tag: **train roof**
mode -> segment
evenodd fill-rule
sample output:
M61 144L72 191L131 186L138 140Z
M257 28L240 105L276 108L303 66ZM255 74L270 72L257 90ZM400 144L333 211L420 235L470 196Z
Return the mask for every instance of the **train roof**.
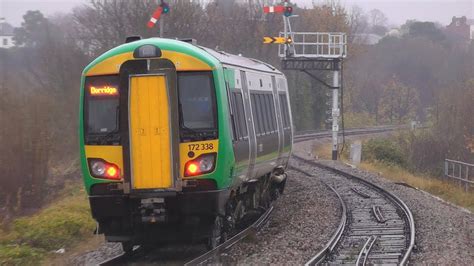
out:
M196 46L204 50L208 53L213 56L223 64L231 65L240 67L247 68L259 71L272 72L280 74L282 73L278 69L271 65L262 61L256 59L244 57L240 55L236 55L232 54L222 51L218 51L208 48L200 46Z
M219 64L236 66L252 70L278 74L282 74L279 70L271 65L256 59L249 58L220 51L215 50L190 43L191 42L162 38L148 38L126 43L111 49L98 57L85 68L83 74L85 74L92 68L108 59L122 54L131 53L138 47L144 45L149 44L157 46L162 50L174 51L186 54L196 58L213 67L217 67Z

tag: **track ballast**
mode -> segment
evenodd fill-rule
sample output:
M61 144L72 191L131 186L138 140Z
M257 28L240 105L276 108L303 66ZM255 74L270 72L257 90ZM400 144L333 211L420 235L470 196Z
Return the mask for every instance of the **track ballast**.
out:
M311 175L311 169L316 167L326 169L329 173L321 178L339 195L342 206L341 225L324 249L308 261L306 265L313 265L322 263L337 264L355 264L359 265L374 264L396 264L405 265L414 246L415 229L413 217L407 206L398 198L389 192L371 183L350 174L325 165L296 156L292 156L298 163L292 167L306 174Z

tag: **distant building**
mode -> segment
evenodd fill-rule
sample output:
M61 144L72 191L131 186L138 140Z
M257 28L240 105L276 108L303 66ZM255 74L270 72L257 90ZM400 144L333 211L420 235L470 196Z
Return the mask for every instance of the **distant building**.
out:
M474 19L467 19L467 24L470 25L470 39L473 40L474 40Z
M387 32L385 36L396 37L398 38L402 36L402 33L400 29L396 28L393 28L391 29Z
M14 46L15 46L13 38L13 26L5 22L0 22L0 48L10 48Z
M474 38L474 20L472 19L467 19L465 16L461 17L456 17L454 16L451 23L446 27L446 30L450 33L456 35L461 38L467 40L473 40Z

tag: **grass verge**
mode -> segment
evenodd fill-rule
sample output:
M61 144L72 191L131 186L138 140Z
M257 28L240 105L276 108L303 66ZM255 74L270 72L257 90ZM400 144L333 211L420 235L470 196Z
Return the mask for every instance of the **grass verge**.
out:
M8 229L1 233L0 238L0 265L38 265L43 260L51 256L53 251L63 248L69 248L83 240L91 237L91 233L95 227L95 222L91 217L86 195L80 183L76 182L67 185L65 189L61 192L59 199L32 216L17 218L10 224Z
M366 171L374 173L379 173L386 179L396 182L404 182L414 187L416 187L440 198L474 212L474 193L464 192L464 188L452 182L448 182L443 180L425 175L412 173L400 166L378 161L363 161L358 167ZM321 144L316 147L314 153L321 159L331 159L331 143L327 144ZM342 157L342 161L349 163L346 152Z
M396 182L404 182L412 186L416 187L441 198L456 205L461 206L474 212L474 194L464 191L464 188L453 183L428 176L417 174L413 174L399 166L384 164L386 163L374 162L363 162L358 167L362 169L371 172L379 172L383 177Z

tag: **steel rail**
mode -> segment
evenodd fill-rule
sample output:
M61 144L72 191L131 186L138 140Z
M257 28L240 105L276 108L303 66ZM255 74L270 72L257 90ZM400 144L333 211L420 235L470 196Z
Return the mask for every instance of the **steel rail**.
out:
M213 249L190 261L184 264L185 266L194 265L202 265L209 262L224 251L229 249L235 244L251 234L258 232L268 219L270 214L273 210L273 206L272 206L266 210L266 212L261 215L258 220L251 225L220 245Z
M119 265L124 264L127 260L131 258L137 253L140 251L141 251L141 247L139 245L138 247L133 249L131 253L122 252L122 253L104 261L98 264L98 265L102 266L115 265Z
M202 264L211 259L223 251L228 249L238 242L252 233L258 231L273 210L273 205L253 224L237 234L225 242L215 248L188 262L184 265L197 265ZM342 214L340 223L337 229L331 238L322 250L316 255L308 261L305 265L317 265L333 250L339 241L346 227L345 226L347 222L347 208L345 203L339 193L334 188L327 184L324 185L328 186L337 196L342 205ZM379 127L367 128L355 128L344 131L346 135L360 135L374 133L379 133L398 130L407 128L404 126L377 126ZM132 253L127 253L123 252L118 255L100 263L99 265L116 265L124 263L130 258L134 257L141 249L140 247L133 249ZM311 139L315 137L330 137L332 133L329 131L304 131L300 132L297 132L294 137L295 142L300 142ZM303 173L309 176L313 175L300 169L292 167L292 169Z
M366 262L371 249L377 238L376 236L370 236L367 240L360 252L357 259L356 264L357 266L362 265L366 265Z
M373 130L380 129L399 128L406 128L406 126L402 125L401 126L391 125L380 125L382 126L365 127L361 127L345 129L345 132L356 131L370 130L373 129ZM301 130L303 131L299 131L295 132L295 136L298 136L308 134L326 133L330 133L333 131L327 130Z
M330 185L323 182L326 186L334 192L338 198L341 205L341 217L340 222L338 228L334 232L332 236L323 249L321 250L307 262L306 261L305 266L309 266L316 265L320 264L334 249L340 240L344 231L345 231L347 222L347 212L348 210L346 204L339 193ZM310 173L298 168L290 167L291 169L302 173L308 176L315 176Z
M329 166L323 164L318 162L309 160L299 156L293 154L292 157L305 163L334 173L338 175L346 177L346 178L356 180L376 190L382 194L386 196L402 210L408 226L409 234L409 243L406 249L405 253L402 258L399 262L400 265L406 265L409 257L414 247L415 243L415 225L413 216L410 210L406 204L399 198L392 193L375 184L368 181L364 179L339 169ZM325 252L324 248L320 253Z
M379 133L394 131L398 130L405 129L405 127L386 127L384 128L372 128L360 129L346 130L344 133L345 136L364 135L364 134ZM328 131L321 131L323 132L307 133L301 133L294 135L294 138L295 142L300 142L312 139L316 137L330 137L332 136L332 132ZM338 133L341 137L342 133L342 132Z
M226 241L215 248L184 264L185 266L194 265L201 265L206 263L210 261L224 251L227 250L250 234L258 232L268 219L270 215L274 208L273 206L270 206L254 223L245 229L241 231ZM141 249L140 247L133 249L132 253L127 253L123 252L116 256L106 260L97 265L103 266L108 265L121 265L126 264L128 260L133 259Z

